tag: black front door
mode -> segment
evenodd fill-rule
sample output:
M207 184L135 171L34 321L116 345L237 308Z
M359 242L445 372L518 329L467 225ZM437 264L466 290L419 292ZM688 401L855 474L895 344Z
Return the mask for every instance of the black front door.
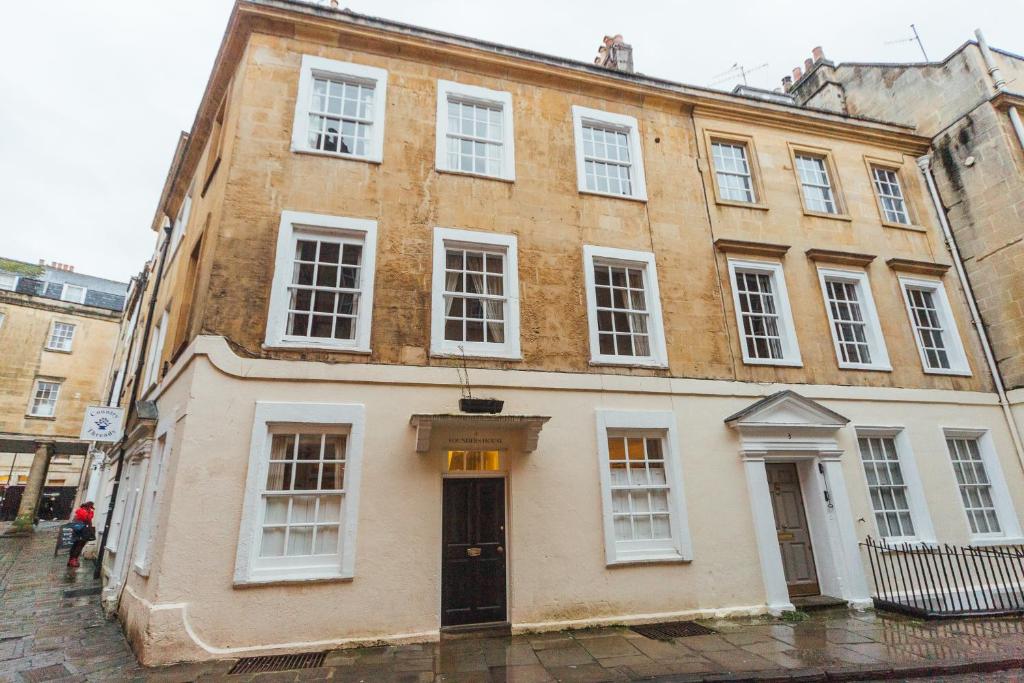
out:
M443 512L442 627L506 621L505 505L504 478L450 478L443 480Z

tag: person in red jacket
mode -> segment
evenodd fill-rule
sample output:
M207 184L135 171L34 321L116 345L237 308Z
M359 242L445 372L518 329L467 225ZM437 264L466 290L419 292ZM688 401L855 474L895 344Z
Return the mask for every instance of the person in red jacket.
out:
M74 541L69 553L68 567L75 568L79 567L79 557L86 543L95 538L95 530L92 524L95 511L93 502L89 501L82 504L74 513L72 523L72 528L74 532Z

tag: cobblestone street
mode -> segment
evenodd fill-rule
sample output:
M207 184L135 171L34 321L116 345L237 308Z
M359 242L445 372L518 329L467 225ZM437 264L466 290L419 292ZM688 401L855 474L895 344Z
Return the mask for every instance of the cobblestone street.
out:
M802 622L756 619L705 622L718 633L659 641L620 627L398 646L329 651L320 668L259 674L227 675L236 659L147 670L137 665L117 622L102 618L97 584L91 579L91 562L70 576L65 569L66 553L52 557L56 528L50 525L29 538L0 538L0 681L210 681L291 681L324 680L371 683L380 681L410 683L588 682L642 680L683 681L714 679L802 680L900 678L939 678L944 681L1024 681L1020 669L1024 662L1024 622L1018 619L987 619L926 623L869 612L857 613L840 610L815 613Z

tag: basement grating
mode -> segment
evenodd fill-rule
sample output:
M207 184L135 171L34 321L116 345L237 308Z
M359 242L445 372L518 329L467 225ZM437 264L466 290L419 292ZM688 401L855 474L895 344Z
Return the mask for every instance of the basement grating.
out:
M714 630L692 621L676 621L632 626L631 630L650 639L665 641L669 641L675 638L714 634Z
M288 671L301 669L318 668L323 664L326 652L319 652L251 657L240 659L228 673L233 674L244 674Z

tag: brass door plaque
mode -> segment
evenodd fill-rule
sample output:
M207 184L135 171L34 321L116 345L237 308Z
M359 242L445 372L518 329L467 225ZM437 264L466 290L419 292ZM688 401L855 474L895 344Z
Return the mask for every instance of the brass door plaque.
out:
M470 557L480 557L482 550L478 547L467 548L466 554Z
M794 540L795 536L792 532L777 532L777 541L790 541Z

